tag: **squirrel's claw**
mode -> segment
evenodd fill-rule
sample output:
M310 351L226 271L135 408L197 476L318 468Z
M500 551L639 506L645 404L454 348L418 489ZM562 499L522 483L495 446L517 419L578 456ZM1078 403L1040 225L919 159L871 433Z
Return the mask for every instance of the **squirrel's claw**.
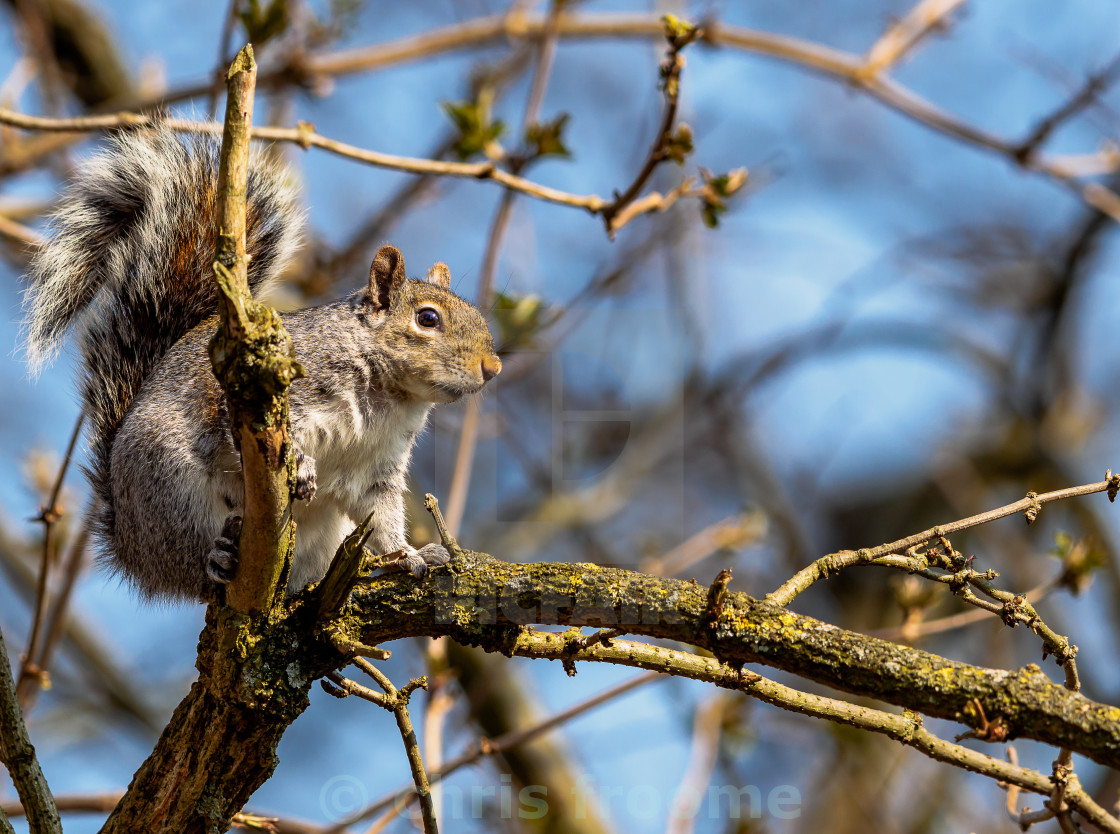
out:
M239 542L242 525L242 516L235 514L230 514L226 519L220 534L207 556L206 573L211 580L219 584L228 584L233 578L236 570Z
M297 449L296 456L297 477L294 497L298 500L310 502L316 493L316 467L315 460Z
M388 571L407 571L417 578L422 578L426 576L430 567L440 566L448 563L451 558L450 553L441 544L431 543L418 550L413 549L397 560L385 566Z

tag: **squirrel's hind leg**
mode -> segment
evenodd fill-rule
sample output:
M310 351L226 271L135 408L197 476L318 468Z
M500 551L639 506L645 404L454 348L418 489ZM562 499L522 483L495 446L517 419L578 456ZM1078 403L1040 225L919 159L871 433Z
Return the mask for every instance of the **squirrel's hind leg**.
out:
M240 536L242 527L242 516L235 511L227 517L220 532L207 556L206 567L207 576L217 584L227 584L233 579L236 569ZM294 497L298 500L310 502L316 493L316 475L315 460L297 449L296 454L297 480Z
M242 516L235 513L227 517L218 538L214 541L213 546L207 555L206 568L207 576L216 583L224 585L229 583L234 577L237 563L239 542L242 525Z

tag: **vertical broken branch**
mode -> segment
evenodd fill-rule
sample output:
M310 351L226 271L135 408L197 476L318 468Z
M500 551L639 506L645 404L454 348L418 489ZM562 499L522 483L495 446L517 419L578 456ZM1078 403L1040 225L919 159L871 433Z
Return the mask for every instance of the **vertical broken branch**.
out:
M290 515L291 481L287 387L304 372L295 358L291 342L276 312L252 300L248 287L245 236L246 198L250 155L249 148L256 69L251 44L240 50L227 75L228 97L219 172L216 212L218 216L217 277L221 322L209 349L215 372L226 393L233 436L241 452L245 494L237 573L226 591L226 604L242 613L252 615L267 611L283 591L285 569L295 535Z

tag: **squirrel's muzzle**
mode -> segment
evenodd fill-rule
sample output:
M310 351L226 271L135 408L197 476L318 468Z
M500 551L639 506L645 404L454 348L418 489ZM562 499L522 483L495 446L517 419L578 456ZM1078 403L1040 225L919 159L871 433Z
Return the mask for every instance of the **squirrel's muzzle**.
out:
M492 355L482 359L481 368L483 379L487 382L494 378L501 372L502 366L500 358L496 355Z

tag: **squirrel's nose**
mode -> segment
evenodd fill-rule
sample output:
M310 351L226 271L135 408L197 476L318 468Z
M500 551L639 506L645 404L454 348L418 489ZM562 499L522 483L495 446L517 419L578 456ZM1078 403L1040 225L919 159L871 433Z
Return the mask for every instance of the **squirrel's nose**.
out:
M502 368L502 364L500 358L496 355L492 355L483 359L481 365L481 369L484 380L488 382L500 373Z

